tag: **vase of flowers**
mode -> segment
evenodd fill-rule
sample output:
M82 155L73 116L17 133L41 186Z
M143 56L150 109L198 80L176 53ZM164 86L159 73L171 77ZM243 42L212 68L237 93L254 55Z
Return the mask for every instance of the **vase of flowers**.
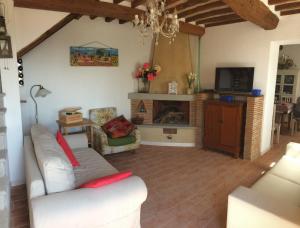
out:
M141 93L149 93L150 87L150 82L154 80L156 80L155 79L161 70L161 67L158 65L150 66L150 64L148 63L144 63L142 67L138 67L136 74L137 75L135 75L138 80L138 92Z
M192 73L192 72L188 74L187 75L187 79L188 85L187 94L189 94L190 95L194 93L194 85L196 77L196 73Z

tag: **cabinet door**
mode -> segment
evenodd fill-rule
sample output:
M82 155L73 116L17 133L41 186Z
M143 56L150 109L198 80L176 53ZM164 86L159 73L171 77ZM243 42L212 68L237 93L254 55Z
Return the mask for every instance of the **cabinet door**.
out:
M220 116L221 106L220 106L216 104L209 103L205 105L205 114L204 119L205 117L204 126L204 146L208 148L213 148L217 149L219 144L220 138Z
M242 110L241 106L230 106L224 105L226 106L222 106L221 115L220 139L220 148L225 151L227 151L233 153L237 156L238 155L240 151L241 139L241 134L242 114Z

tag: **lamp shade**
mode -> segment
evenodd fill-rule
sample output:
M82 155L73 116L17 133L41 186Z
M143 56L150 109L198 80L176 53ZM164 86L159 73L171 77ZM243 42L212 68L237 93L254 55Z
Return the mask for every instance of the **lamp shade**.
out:
M45 97L51 93L52 92L48 90L41 86L35 95L35 97Z

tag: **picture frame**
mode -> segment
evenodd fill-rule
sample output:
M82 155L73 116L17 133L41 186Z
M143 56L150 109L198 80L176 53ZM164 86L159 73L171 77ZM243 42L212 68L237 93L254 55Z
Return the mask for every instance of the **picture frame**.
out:
M108 48L86 47L76 47L72 46L71 48L70 46L70 62L71 66L102 66L113 67L118 66L119 62L119 56L118 49L112 48Z

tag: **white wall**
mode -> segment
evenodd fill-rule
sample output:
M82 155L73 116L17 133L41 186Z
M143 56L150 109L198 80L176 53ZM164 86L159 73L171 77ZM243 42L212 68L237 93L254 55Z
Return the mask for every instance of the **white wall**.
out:
M202 37L201 46L201 86L206 89L210 88L214 88L215 72L215 68L219 66L254 66L255 70L254 87L262 89L263 94L265 95L263 122L261 152L266 152L270 147L271 125L274 94L275 92L275 77L277 69L277 65L279 48L279 44L287 44L300 43L300 15L293 15L291 16L282 17L277 29L269 31L264 30L252 24L247 22L215 27L206 29L206 34Z
M79 20L74 20L39 46L23 57L25 82L25 86L21 90L21 98L27 100L27 103L22 105L22 112L24 133L28 134L31 125L34 121L34 106L29 94L30 87L34 84L42 84L53 93L45 98L38 98L40 123L52 128L53 133L57 128L55 121L57 119L59 110L65 107L72 106L81 106L83 109L84 116L88 116L88 109L99 107L116 106L119 113L129 117L130 111L130 102L127 97L128 93L134 91L136 87L133 75L137 63L141 63L149 61L152 43L150 38L143 41L137 30L133 29L131 24L119 25L117 20L111 23L107 23L101 18L91 20L87 17L83 17ZM79 46L92 41L98 41L115 48L119 48L119 67L71 67L69 61L70 58L69 51L70 46ZM91 46L102 47L96 43Z
M53 11L40 10L21 8L16 7L14 8L16 24L15 25L16 35L16 39L15 43L17 51L18 51L30 43L41 35L49 29L68 14L68 13L57 12Z
M1 59L0 64L1 75L2 81L3 90L6 94L5 99L5 105L7 109L6 117L7 135L7 144L9 163L10 176L10 180L12 185L17 185L24 182L24 173L23 156L22 145L23 141L22 126L21 118L20 101L17 67L16 56L16 47L15 43L16 39L15 32L15 23L13 7L13 0L1 0L5 5L6 25L8 30L8 34L11 36L13 51L14 58L10 59ZM9 70L4 69L5 66L8 66Z

